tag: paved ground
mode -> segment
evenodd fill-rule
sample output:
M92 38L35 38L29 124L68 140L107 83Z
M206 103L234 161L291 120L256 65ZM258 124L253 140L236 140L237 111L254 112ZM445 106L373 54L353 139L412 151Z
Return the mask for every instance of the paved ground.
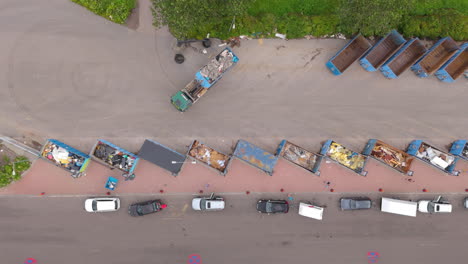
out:
M126 212L126 208L131 202L145 200L152 196L121 196L122 208L118 213L88 214L82 208L85 197L69 198L40 198L4 197L0 199L0 234L0 252L3 263L23 263L27 257L35 258L39 263L58 264L100 263L125 264L129 263L186 264L190 254L199 254L204 264L217 263L301 263L316 262L333 264L352 263L367 263L367 252L377 252L381 255L376 264L409 263L420 263L435 264L447 262L447 259L460 261L466 258L464 244L468 231L459 224L467 221L468 212L461 207L462 196L447 196L454 204L454 212L450 215L427 215L419 214L416 218L380 213L378 197L371 196L376 202L372 210L357 212L340 212L337 207L339 196L331 194L296 196L289 215L260 215L255 210L255 203L258 198L273 197L267 194L245 197L226 195L227 208L224 212L200 213L192 211L189 205L191 196L161 196L169 206L167 210L157 214L133 219ZM322 222L297 215L297 204L299 200L312 200L318 204L327 206ZM424 196L409 195L400 197L416 200Z
M273 152L280 140L285 138L312 151L318 151L323 140L331 138L356 151L360 151L369 138L378 138L404 150L413 138L423 138L445 150L454 139L465 138L468 118L465 112L467 82L463 78L452 84L444 84L434 78L418 79L409 71L397 80L387 80L377 73L367 73L355 64L343 76L335 77L328 72L323 64L346 42L342 40L247 40L234 50L242 60L207 96L186 113L178 113L169 102L170 95L185 85L197 69L221 48L216 45L205 55L200 53L196 46L181 51L188 59L182 66L173 62L175 40L164 28L155 32L151 30L148 1L140 1L139 28L134 31L107 21L66 0L47 1L50 8L44 9L39 1L7 1L0 5L0 28L3 32L0 47L0 81L6 89L0 90L0 112L9 114L0 116L0 130L6 135L33 138L40 142L46 138L57 138L87 153L97 138L105 138L131 151L137 151L145 138L153 138L184 153L193 139L199 139L218 150L230 154L237 139L242 138ZM188 164L176 179L154 166L143 162L137 169L139 179L119 185L118 192L197 192L201 189L231 192L258 191L277 191L283 187L287 192L328 191L322 181L330 181L335 192L358 191L374 192L379 188L389 191L420 192L424 187L430 191L463 192L468 186L468 163L461 160L458 166L462 173L459 177L449 176L421 162L415 162L415 183L405 182L405 177L374 161L367 164L368 176L363 178L335 164L323 164L320 179L283 161L279 163L272 178L236 160L227 176L222 177L199 164ZM73 181L64 171L39 161L35 164L22 181L2 190L3 193L101 193L107 176L119 174L96 163L91 165L87 176Z

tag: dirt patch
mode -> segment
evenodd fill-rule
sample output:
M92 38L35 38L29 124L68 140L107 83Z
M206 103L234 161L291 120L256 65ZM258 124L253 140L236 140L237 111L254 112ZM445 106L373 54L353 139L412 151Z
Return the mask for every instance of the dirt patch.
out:
M14 160L17 156L17 154L13 151L4 145L2 144L0 144L0 166L6 165L8 163L5 161L5 157L8 157L10 162Z
M140 12L139 1L136 1L136 5L127 19L125 25L129 28L135 30L139 27L139 20Z

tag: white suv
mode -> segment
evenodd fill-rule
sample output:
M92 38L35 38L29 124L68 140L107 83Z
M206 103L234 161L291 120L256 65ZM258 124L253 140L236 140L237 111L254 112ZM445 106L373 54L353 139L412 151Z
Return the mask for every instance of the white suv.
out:
M101 198L90 198L85 201L85 210L88 212L110 212L117 211L120 207L120 199L118 198L107 197L103 197Z
M223 210L225 207L225 203L224 198L214 196L214 192L208 197L198 197L193 199L192 202L192 206L193 210L200 211L210 211Z
M443 201L441 196L439 196L434 200L433 201L427 200L422 200L418 202L418 209L420 212L427 213L451 213L452 211L452 206L449 202L445 201Z

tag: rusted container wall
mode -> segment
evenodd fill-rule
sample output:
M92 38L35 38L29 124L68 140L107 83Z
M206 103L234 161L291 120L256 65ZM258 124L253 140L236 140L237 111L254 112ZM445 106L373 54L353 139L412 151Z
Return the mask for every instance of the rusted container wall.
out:
M326 63L327 68L335 75L341 75L353 62L357 60L372 46L368 40L359 34L354 38L347 44L335 55Z
M444 82L453 82L468 69L468 43L464 43L456 53L438 70L435 74L438 79Z
M459 48L455 41L449 37L447 37L440 40L429 49L429 51L422 57L412 66L411 65L411 70L415 72L417 76L422 78L427 77L432 74L438 69L454 55Z
M396 78L416 62L420 58L426 53L426 49L422 43L418 38L410 40L401 48L388 60L384 63L380 69L383 75L387 78L393 79Z
M413 175L413 171L410 170L414 157L408 154L404 151L389 145L379 140L374 139L370 139L367 144L362 153L363 154L371 157L387 165L401 173L409 175Z
M282 140L278 147L276 155L285 159L290 162L303 168L306 170L311 172L319 176L320 172L319 170L323 156L313 153L302 148L286 140Z
M367 71L372 72L377 70L382 65L401 47L405 44L406 40L396 30L392 30L389 34L376 43L371 49L366 52L360 60L360 65Z

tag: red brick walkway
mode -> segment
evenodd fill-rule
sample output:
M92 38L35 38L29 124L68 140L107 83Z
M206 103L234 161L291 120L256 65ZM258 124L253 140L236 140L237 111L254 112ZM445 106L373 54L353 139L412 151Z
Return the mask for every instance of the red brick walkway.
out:
M148 162L140 160L135 172L137 176L134 181L124 181L118 169L112 170L96 162L92 162L87 170L87 175L74 180L66 171L40 159L34 162L31 168L20 181L0 190L0 194L24 194L39 195L44 191L47 195L58 194L104 194L108 191L104 187L108 176L115 176L121 181L113 194L124 193L159 193L161 189L166 193L197 193L202 189L205 193L214 192L279 192L282 188L286 193L305 192L328 192L332 189L336 192L378 192L380 187L385 192L421 192L425 188L429 192L464 192L468 185L468 161L460 160L456 169L463 172L458 176L448 175L417 159L413 164L414 175L411 177L414 182L407 181L410 177L400 174L387 166L371 158L365 168L368 172L367 176L361 176L337 164L330 161L323 162L320 170L322 176L317 176L302 169L280 158L272 177L236 158L231 164L227 174L223 176L201 164L186 163L179 175L175 177L166 171ZM324 182L330 182L329 188Z

